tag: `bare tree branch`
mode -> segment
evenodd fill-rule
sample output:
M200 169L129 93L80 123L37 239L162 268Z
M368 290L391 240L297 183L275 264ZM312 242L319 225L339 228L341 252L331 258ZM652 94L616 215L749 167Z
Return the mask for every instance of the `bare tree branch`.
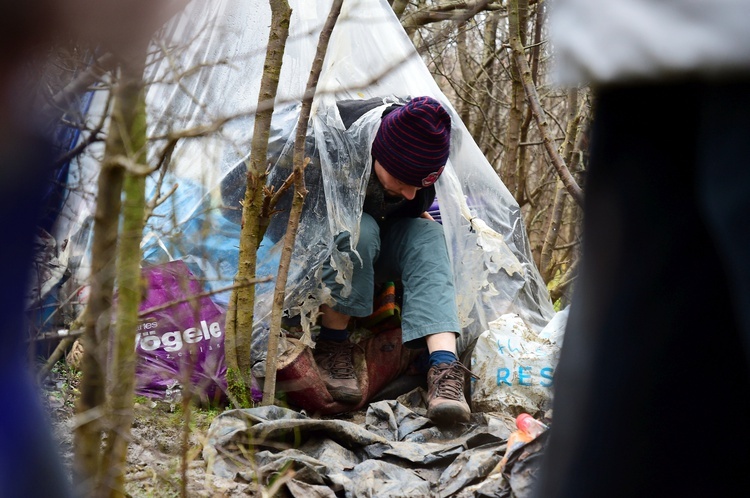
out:
M583 193L575 180L570 173L563 159L558 152L554 144L554 140L549 136L548 125L546 121L544 112L539 101L538 95L531 75L531 71L525 56L523 46L519 37L511 37L510 41L513 53L514 60L519 68L521 73L525 93L538 127L542 135L545 148L552 162L568 192L580 206L583 204Z
M298 121L295 139L293 160L295 193L284 240L274 294L271 323L269 334L265 381L263 395L263 405L273 404L275 392L278 341L281 334L281 324L286 286L293 249L299 225L304 202L307 192L304 180L304 169L310 159L304 157L307 130L313 99L332 32L340 13L343 0L333 0L330 12L321 31L315 55L307 83Z

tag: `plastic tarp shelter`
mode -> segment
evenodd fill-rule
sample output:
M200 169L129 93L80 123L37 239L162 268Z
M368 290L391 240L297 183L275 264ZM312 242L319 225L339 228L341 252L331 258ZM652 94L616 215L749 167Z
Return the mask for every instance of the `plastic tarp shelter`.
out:
M453 266L462 334L458 345L460 354L499 316L513 312L537 334L555 314L546 287L533 262L520 208L479 149L449 101L437 85L385 0L345 0L326 55L308 127L308 144L317 154L305 173L319 178L323 188L309 189L287 285L286 307L309 329L315 310L327 297L320 283L320 263L330 257L341 272L350 271L351 263L332 243L335 234L348 230L356 241L364 191L371 168L370 147L383 107L395 97L430 95L443 103L453 118L450 159L435 188ZM143 237L144 265L182 260L213 294L214 302L225 307L230 293L222 290L232 284L238 265L239 205L226 202L235 178L248 157L271 16L267 1L193 1L169 27L169 39L155 47L146 75L150 161L155 165L163 153L169 136L222 122L213 133L178 141L163 179L158 171L148 178L147 197L155 198L174 190L148 221ZM293 11L280 79L269 147L275 153L270 163L272 179L290 167L294 135L301 96L309 74L320 31L330 9L330 1L289 0ZM78 292L87 278L97 170L102 151L94 146L71 166L68 197L54 234L59 241L66 239L72 276L66 284L69 293ZM255 314L257 331L252 353L262 362L274 283L258 285ZM345 130L335 103L341 99L366 99L382 97L382 105ZM274 275L281 244L268 235L259 249L258 276ZM96 120L104 97L100 94L92 105L89 119ZM240 183L234 192L239 199L245 189Z

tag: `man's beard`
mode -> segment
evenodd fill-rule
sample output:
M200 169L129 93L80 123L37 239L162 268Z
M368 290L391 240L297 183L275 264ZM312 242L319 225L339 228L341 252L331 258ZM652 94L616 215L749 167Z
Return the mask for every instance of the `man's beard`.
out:
M405 200L402 196L395 196L388 193L380 182L375 172L373 171L368 182L366 192L366 196L364 202L363 211L376 218L381 218L387 216L398 208Z

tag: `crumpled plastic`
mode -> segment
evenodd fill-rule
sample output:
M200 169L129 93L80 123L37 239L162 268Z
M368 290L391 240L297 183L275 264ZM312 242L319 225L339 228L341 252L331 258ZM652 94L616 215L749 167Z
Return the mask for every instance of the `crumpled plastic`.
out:
M26 308L30 309L41 305L53 289L61 283L66 276L67 268L67 253L64 248L59 248L55 239L42 228L38 228L35 239L34 256L34 262L29 280L31 286L26 292Z
M466 496L529 497L546 441L545 433L512 453L502 473L493 471L504 455L513 419L499 414L473 414L470 423L450 428L437 428L425 416L424 391L417 389L396 400L373 402L367 410L364 426L349 420L308 418L305 414L275 406L225 411L214 419L209 428L202 454L210 473L225 478L268 485L271 478L278 479L293 468L284 485L293 497L345 495L352 498L376 496L414 496L433 497Z

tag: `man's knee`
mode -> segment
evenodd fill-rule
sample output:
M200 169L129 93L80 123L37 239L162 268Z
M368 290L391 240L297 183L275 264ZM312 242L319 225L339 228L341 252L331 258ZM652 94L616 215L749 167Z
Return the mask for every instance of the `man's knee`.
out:
M363 213L360 223L360 234L356 249L362 258L374 262L378 258L380 250L380 229L376 221L369 215Z
M399 237L398 246L406 250L407 254L423 253L433 255L447 250L442 224L426 219L418 218L408 220L401 228L401 237Z

